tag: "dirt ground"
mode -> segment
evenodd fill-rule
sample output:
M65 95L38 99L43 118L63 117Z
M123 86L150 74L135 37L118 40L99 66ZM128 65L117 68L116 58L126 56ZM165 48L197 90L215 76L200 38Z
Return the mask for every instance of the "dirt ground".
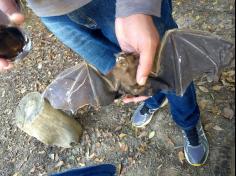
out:
M87 112L79 113L75 118L83 125L84 133L80 144L70 149L59 148L45 145L16 128L14 113L19 100L29 92L37 91L42 92L51 81L63 70L80 62L80 57L58 42L54 36L46 30L37 18L32 15L32 19L27 21L26 29L30 32L33 43L33 49L29 56L22 62L16 65L15 69L0 75L0 176L42 176L72 168L104 163L111 163L116 165L118 169L118 175L129 176L227 176L234 175L235 135L235 73L234 69L227 70L222 74L221 79L218 83L207 83L204 78L196 80L197 95L202 114L202 119L210 144L210 155L206 165L198 168L189 166L180 155L183 150L182 137L180 130L173 122L167 107L157 113L150 124L144 129L134 129L130 123L130 118L137 105L133 104L125 105L118 103L102 108L97 111L91 109ZM204 30L216 34L233 42L235 37L235 8L233 0L174 0L174 15L180 27Z

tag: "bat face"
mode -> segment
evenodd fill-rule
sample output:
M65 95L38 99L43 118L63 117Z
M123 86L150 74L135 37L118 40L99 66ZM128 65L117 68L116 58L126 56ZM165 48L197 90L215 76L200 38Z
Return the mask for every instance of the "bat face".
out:
M132 54L125 53L121 53L117 56L117 60L115 68L112 71L112 73L115 79L120 83L121 87L121 89L127 93L134 95L138 95L145 90L145 87L143 86L139 86L137 82L136 81L136 75L139 62L139 59Z
M23 48L25 44L25 40L20 30L14 27L8 27L1 25L0 26L0 57L3 58L10 59L8 60L14 61L16 56L23 51Z

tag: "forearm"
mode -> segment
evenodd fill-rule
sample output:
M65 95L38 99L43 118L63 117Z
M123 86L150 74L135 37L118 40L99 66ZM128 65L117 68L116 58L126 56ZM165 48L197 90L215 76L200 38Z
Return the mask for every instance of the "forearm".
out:
M156 16L160 17L161 15L161 8L162 0L117 0L116 7L116 16L119 17L124 17L129 16L135 14L143 14Z

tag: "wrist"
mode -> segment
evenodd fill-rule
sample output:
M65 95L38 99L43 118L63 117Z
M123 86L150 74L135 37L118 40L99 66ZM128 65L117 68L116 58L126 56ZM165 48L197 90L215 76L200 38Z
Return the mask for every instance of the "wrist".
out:
M150 15L143 14L139 13L135 14L133 14L128 16L120 17L116 17L116 19L139 19L140 20L145 19L152 20L152 16Z

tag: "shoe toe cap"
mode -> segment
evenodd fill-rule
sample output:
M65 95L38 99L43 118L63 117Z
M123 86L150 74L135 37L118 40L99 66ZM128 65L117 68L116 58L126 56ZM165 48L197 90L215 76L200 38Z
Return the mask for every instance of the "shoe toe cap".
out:
M186 153L187 157L187 160L191 163L189 164L195 165L199 165L204 164L205 161L207 156L207 152L204 146L202 144L198 146L195 146L197 147L191 146L187 147Z
M136 114L132 117L132 122L135 126L139 126L143 124L146 120L146 117L145 116L140 114L140 113Z

